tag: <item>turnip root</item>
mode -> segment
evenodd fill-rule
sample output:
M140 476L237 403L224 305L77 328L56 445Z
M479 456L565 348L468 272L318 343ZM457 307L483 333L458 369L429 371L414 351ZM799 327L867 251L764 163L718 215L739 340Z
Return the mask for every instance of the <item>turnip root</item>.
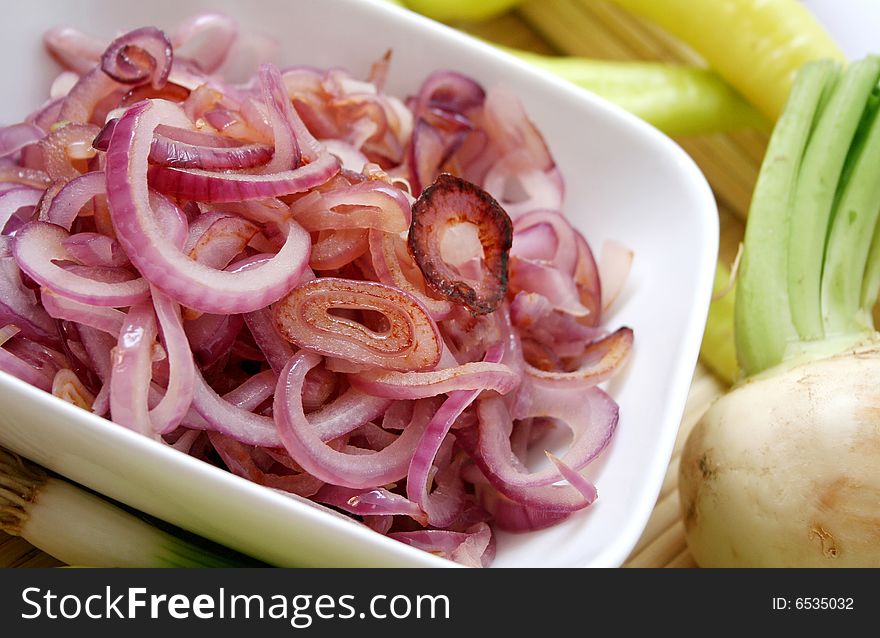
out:
M687 541L697 563L704 567L880 567L880 342L876 342L829 358L817 360L777 373L775 369L751 379L716 402L691 433L681 458L680 489Z

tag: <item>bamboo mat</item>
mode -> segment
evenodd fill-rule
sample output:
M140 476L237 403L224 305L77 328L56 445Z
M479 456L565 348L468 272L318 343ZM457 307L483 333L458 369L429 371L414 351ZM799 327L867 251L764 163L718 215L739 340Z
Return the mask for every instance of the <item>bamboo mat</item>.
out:
M616 7L601 0L530 0L515 12L481 25L456 25L478 36L507 45L544 53L557 53L609 59L649 59L700 64L699 57L654 27L630 16ZM699 164L715 192L721 223L720 258L731 263L742 238L744 220L767 140L766 131L742 131L734 134L677 139L679 143ZM685 412L670 464L656 506L640 540L625 563L625 567L695 567L686 545L677 487L677 476L681 450L688 434L711 403L726 390L704 367L697 365ZM53 567L62 563L21 540L0 532L0 567Z

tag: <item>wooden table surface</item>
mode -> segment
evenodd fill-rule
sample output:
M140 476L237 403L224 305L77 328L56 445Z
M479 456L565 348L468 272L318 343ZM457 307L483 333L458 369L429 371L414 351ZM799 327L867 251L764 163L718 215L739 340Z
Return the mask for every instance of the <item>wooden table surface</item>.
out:
M456 25L480 37L507 45L545 53L567 54L609 59L649 59L693 63L697 61L694 54L655 28L629 16L614 6L598 0L587 5L578 0L531 0L514 12L481 25ZM730 134L677 139L679 143L698 163L712 186L718 203L721 226L720 258L731 263L743 234L743 222L767 140L766 132L748 130ZM696 565L687 549L679 507L677 476L680 453L688 433L714 399L725 391L725 387L702 366L698 364L674 452L656 506L641 538L624 566L631 567L692 567ZM0 567L52 567L62 563L21 540L0 532ZM576 13L578 18L576 22L568 19Z

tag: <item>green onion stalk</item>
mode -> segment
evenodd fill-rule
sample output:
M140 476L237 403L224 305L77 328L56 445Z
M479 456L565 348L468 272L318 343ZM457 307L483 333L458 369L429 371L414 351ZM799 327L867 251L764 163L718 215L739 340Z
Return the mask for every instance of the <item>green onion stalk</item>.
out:
M22 537L33 545L67 564L92 567L187 567L191 568L256 566L261 563L184 531L123 507L56 476L10 452L0 448L0 530L12 535Z

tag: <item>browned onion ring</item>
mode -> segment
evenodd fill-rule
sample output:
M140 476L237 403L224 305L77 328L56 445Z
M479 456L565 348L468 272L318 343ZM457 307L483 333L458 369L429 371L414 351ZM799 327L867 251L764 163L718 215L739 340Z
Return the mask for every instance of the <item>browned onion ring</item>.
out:
M301 284L273 307L273 318L278 329L285 338L303 348L322 354L392 370L403 371L427 370L435 367L440 359L442 343L438 328L422 304L411 295L393 287L373 282L324 277ZM381 313L388 324L383 331L378 331L344 315L345 311L363 310ZM343 314L331 314L331 310L343 311Z
M476 185L444 172L414 202L408 242L409 250L428 283L436 292L452 302L464 305L474 314L487 314L494 311L506 295L508 279L508 259L513 237L512 222L507 214L494 198ZM444 229L454 224L472 222L477 228L484 253L482 277L475 288L465 281L442 259L440 247Z

